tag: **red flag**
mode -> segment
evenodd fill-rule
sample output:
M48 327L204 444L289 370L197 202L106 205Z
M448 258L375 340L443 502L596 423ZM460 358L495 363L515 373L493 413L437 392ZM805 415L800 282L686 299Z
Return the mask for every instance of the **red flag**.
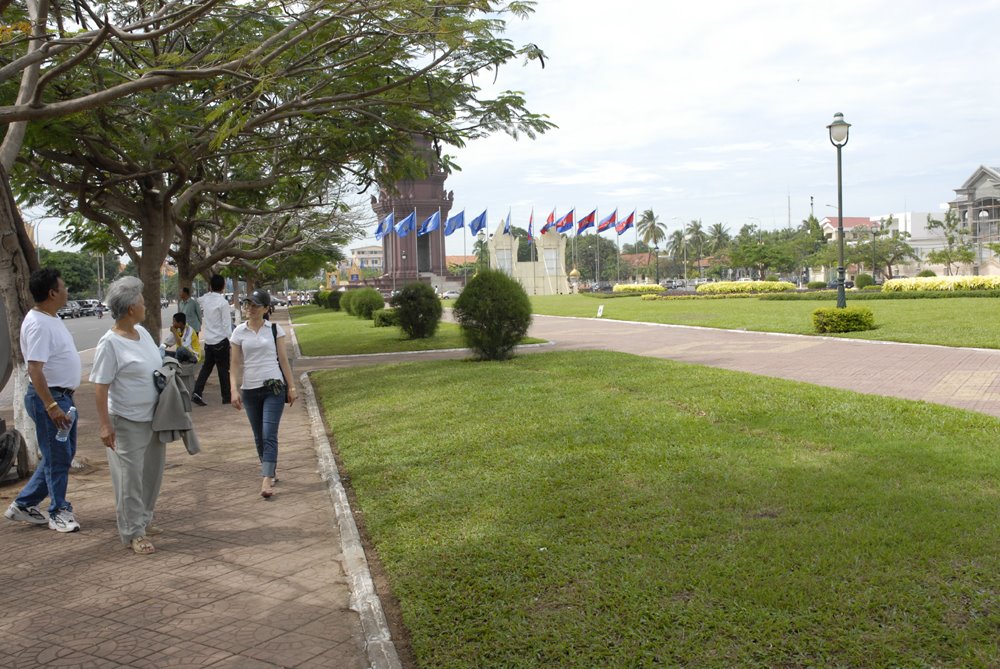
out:
M619 236L627 230L632 227L634 223L635 211L633 211L628 217L619 221L616 227L616 231Z
M554 225L555 221L555 208L548 216L546 219L546 223L542 227L539 234L544 234Z
M599 233L603 232L612 227L616 226L617 222L617 208L612 213L600 221L597 227L597 232Z

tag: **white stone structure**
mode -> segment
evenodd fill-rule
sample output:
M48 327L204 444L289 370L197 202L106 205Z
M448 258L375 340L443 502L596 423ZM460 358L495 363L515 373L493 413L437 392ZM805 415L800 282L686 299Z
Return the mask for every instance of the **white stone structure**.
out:
M499 269L519 282L529 296L564 294L571 292L565 267L565 256L566 238L553 230L549 233L536 235L537 260L533 262L517 262L517 253L520 240L512 235L503 233L504 224L502 221L488 241L491 269Z

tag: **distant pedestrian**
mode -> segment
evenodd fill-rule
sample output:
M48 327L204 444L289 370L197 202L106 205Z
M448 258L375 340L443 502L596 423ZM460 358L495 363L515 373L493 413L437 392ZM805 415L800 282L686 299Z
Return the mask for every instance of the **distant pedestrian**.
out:
M271 303L269 294L263 290L256 290L242 302L247 308L247 320L236 328L232 336L232 357L230 369L231 384L241 390L233 400L233 407L238 410L245 408L252 430L261 466L262 481L260 495L266 499L272 497L278 450L278 432L287 393L288 405L294 403L297 393L293 383L285 345L285 332L279 325L270 323L265 317ZM242 385L238 384L242 374Z
M217 274L212 276L210 282L211 292L203 296L199 301L203 316L201 334L201 342L204 354L202 367L195 384L192 401L199 406L207 406L203 397L204 389L213 369L217 368L221 394L222 404L229 404L231 400L231 392L229 368L230 362L230 343L229 338L232 333L232 320L229 301L223 296L225 278Z
M68 292L58 270L45 268L33 272L29 278L29 288L36 305L24 316L19 339L30 382L24 398L25 407L34 422L37 441L42 458L28 483L3 514L7 519L48 526L59 532L74 532L80 529L67 496L69 470L77 448L77 423L69 414L74 405L73 396L81 377L81 360L72 336L56 312L68 302ZM47 496L50 500L47 518L37 507ZM59 440L58 431L68 428L69 432L66 440Z
M146 310L142 293L143 285L138 278L127 276L113 282L108 290L106 301L116 324L99 340L90 379L94 384L101 439L105 446L114 490L117 525L122 543L138 554L150 554L156 550L147 537L162 532L152 522L164 472L166 448L151 427L158 396L153 373L161 367L160 351L148 331L140 324L144 319Z
M181 297L178 303L178 311L184 313L186 318L186 323L196 332L200 332L202 320L202 310L198 301L192 298L190 288L185 286L181 290Z

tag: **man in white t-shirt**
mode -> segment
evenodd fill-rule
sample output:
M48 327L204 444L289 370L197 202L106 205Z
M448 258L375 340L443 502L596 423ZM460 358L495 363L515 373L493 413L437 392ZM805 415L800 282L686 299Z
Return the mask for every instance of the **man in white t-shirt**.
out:
M230 361L230 345L229 338L232 333L232 322L230 304L223 295L225 284L225 278L217 274L211 277L210 282L211 292L201 297L199 301L203 314L200 340L203 348L203 365L195 384L192 401L199 406L207 406L202 396L208 379L211 375L213 368L217 368L222 400L222 404L230 404L231 394L229 371Z
M73 395L81 380L81 360L72 336L56 312L68 302L68 292L58 270L42 269L32 273L29 279L29 288L36 306L25 315L20 332L20 347L27 364L30 383L24 399L26 409L34 421L37 439L42 458L31 479L5 512L6 519L40 525L48 524L50 528L60 532L74 532L81 528L74 516L72 506L66 498L69 471L77 447L77 428L75 419L68 414L74 408ZM50 500L47 518L37 507L47 496ZM57 431L69 428L66 440L58 440Z

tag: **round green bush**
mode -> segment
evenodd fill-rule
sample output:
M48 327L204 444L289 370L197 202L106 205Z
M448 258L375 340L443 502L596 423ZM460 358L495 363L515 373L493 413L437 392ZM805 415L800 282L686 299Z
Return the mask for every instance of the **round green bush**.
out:
M869 274L865 273L859 273L855 279L855 284L856 288L861 289L874 285L875 282L873 277Z
M919 272L916 276L919 277L937 277L936 273L932 270L926 269Z
M807 284L807 288L812 289L824 289L827 287L827 283L824 281L809 281Z
M326 295L326 299L322 306L336 311L340 311L340 301L343 294L338 291L331 291Z
M327 302L330 291L320 290L313 294L312 302L315 304L322 307L327 308Z
M433 336L437 331L443 312L443 308L433 288L428 284L418 282L405 285L392 299L391 304L396 313L399 325L408 338L413 339L427 338Z
M356 293L351 302L354 315L362 319L372 320L374 311L385 308L385 303L384 299L379 291L373 288L363 288L354 292Z
M341 310L350 315L355 315L353 308L353 302L356 292L349 289L342 293L341 292L340 303Z
M530 300L520 284L499 270L480 271L472 278L455 303L453 312L461 328L465 342L476 354L479 359L490 360L503 360L511 357L515 347L525 336L532 320Z
M374 327L394 327L399 326L399 319L397 311L394 308L376 310L373 314Z

